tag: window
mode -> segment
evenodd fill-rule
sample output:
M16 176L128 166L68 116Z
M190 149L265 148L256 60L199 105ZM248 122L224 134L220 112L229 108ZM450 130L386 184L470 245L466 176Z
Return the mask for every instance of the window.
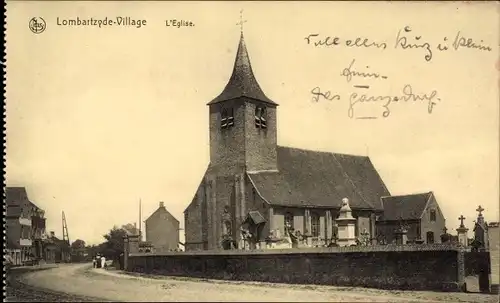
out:
M267 127L266 115L266 111L264 107L256 107L255 112L255 124L256 128L266 129Z
M435 210L431 210L430 213L430 221L435 222L436 220L436 212Z
M320 218L318 214L316 213L311 213L311 235L314 237L319 237L320 229Z
M289 230L290 229L294 228L294 217L292 213L288 212L285 215L284 219L285 229Z
M257 194L255 189L253 187L252 190L252 199L255 204L256 200Z
M426 233L426 236L427 244L433 244L434 242L434 233L431 231L430 231Z
M223 108L221 112L221 128L230 128L230 127L234 126L234 119L233 108Z

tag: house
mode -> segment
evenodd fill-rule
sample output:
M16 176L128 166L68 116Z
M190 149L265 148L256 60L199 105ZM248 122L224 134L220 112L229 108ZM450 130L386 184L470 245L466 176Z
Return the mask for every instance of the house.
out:
M180 223L165 207L164 202L160 202L158 209L149 216L145 221L146 237L146 241L149 245L148 247L144 246L144 250L152 249L153 246L156 252L175 250L178 248L179 242L179 229Z
M69 243L65 240L60 239L55 236L55 232L51 231L49 236L43 241L43 246L45 257L46 263L67 263L71 261L71 248Z
M397 196L382 197L382 202L384 210L383 214L377 219L376 226L379 240L387 243L391 243L395 242L396 238L395 232L402 226L407 230L407 237L409 242L414 242L420 240L428 244L437 243L441 243L441 236L445 231L445 218L436 200L434 193L430 192Z
M26 189L23 187L6 187L6 236L7 244L6 255L7 261L13 265L23 265L32 262L32 204L28 197Z

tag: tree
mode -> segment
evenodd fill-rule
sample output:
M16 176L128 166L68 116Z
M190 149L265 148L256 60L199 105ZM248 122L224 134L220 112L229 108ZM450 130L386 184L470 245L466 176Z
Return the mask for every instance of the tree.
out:
M124 238L127 234L125 230L114 226L108 234L103 235L106 241L99 245L99 251L107 258L115 260L118 260L120 256L124 250Z
M78 239L76 240L71 244L71 248L74 249L82 249L86 247L86 245L85 241L81 240L82 239Z

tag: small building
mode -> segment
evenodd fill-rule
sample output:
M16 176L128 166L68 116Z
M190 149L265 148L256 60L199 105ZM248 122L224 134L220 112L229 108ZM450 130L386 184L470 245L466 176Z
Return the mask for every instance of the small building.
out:
M180 222L164 207L164 202L160 202L158 209L149 216L145 221L146 237L146 241L150 243L154 247L156 252L177 250L179 245L179 238Z
M45 256L44 256L47 263L67 263L71 261L71 249L70 245L66 240L62 240L55 236L55 232L51 231L49 236L43 242L43 248Z
M429 192L398 196L381 197L384 210L383 215L379 217L376 223L377 234L380 241L389 244L396 242L396 232L401 226L405 226L407 233L407 238L409 243L416 242L421 242L429 244L437 243L441 243L441 235L445 229L445 218L432 191Z

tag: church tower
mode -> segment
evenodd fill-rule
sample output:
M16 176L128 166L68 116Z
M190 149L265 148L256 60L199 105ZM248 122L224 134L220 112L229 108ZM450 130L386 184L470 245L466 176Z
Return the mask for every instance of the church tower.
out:
M246 171L262 171L277 170L277 130L276 111L278 104L269 99L263 92L254 75L245 43L243 33L241 33L240 39L231 77L221 94L208 103L210 115L209 119L210 135L210 171L219 176L230 176Z

